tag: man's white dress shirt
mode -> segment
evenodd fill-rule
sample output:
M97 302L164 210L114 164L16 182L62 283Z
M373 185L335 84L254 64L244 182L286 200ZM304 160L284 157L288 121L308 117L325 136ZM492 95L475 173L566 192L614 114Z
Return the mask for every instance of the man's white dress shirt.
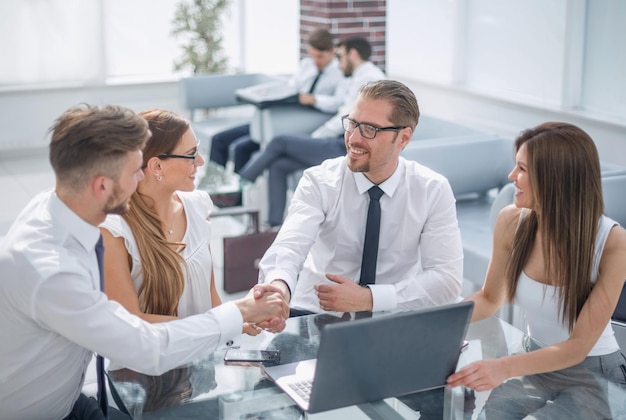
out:
M166 323L150 324L129 313L118 302L110 301L100 290L99 271L94 248L100 234L98 229L82 220L51 191L36 196L19 215L0 245L0 353L0 418L61 419L68 415L82 388L86 369L94 351L133 370L156 375L199 358L214 350L218 345L240 334L242 330L242 316L234 303L227 303L206 313Z
M312 137L317 138L323 138L338 137L344 132L341 120L341 116L350 113L357 98L359 89L367 82L386 79L385 74L376 66L371 61L366 61L353 70L352 77L342 79L336 88L333 101L341 104L336 114L320 127L312 133Z
M376 284L367 286L372 290L374 311L401 309L410 310L453 302L458 299L461 290L463 257L461 239L456 216L455 200L448 182L443 176L413 161L408 161L400 157L398 166L393 175L379 186L385 193L380 199L381 213L381 224L376 276ZM306 170L295 192L285 221L275 241L260 262L260 283L280 279L286 281L292 292L290 306L315 312L321 311L313 286L321 283L334 284L325 277L326 273L346 276L358 284L360 272L369 197L367 190L374 185L361 173L354 173L348 168L346 157L338 157Z
M339 66L337 58L334 58L323 70L315 86L313 94L316 100L314 107L324 112L336 112L343 102L341 98L336 98L334 95L338 85L345 77ZM306 57L300 61L299 68L289 81L289 85L293 86L301 93L309 93L312 85L319 72L318 68L310 57Z

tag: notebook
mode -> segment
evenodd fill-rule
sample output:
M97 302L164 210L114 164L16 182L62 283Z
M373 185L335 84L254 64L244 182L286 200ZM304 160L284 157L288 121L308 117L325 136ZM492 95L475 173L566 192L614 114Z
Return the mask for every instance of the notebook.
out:
M463 302L423 310L388 314L376 314L372 317L353 321L327 325L321 330L320 344L316 359L265 368L267 376L292 398L302 410L312 413L404 395L410 393L444 386L448 376L455 371L473 308L473 302Z

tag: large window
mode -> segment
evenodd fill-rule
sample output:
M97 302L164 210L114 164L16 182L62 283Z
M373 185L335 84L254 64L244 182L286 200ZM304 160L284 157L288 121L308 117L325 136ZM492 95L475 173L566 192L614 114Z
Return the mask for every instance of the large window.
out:
M13 85L56 82L56 83L92 80L98 77L99 67L101 60L100 43L97 35L101 32L99 28L99 3L94 1L70 0L54 0L40 1L31 0L27 1L6 1L0 3L0 47L0 56L3 60L0 69L0 85Z
M560 105L562 97L562 78L564 70L564 60L566 0L529 0L519 1L479 0L468 2L467 11L465 52L466 63L465 83L467 87L490 94L505 95L524 101L538 102L553 105Z
M626 2L621 0L415 0L409 3L403 0L388 0L388 47L387 68L392 76L468 90L474 93L550 109L581 111L598 118L624 123L626 113L626 41Z
M104 55L106 78L132 77L147 78L157 78L174 73L174 60L180 53L179 43L170 33L172 26L171 22L173 17L177 2L170 0L103 0L103 13Z
M12 0L0 2L0 56L2 60L0 67L0 87L76 84L81 85L99 85L124 81L147 81L172 79L181 76L174 71L174 61L180 56L182 39L171 37L172 21L178 0ZM298 1L289 0L230 0L229 9L223 17L223 47L228 58L230 71L263 71L273 73L291 73L297 66L299 55Z
M591 112L605 114L626 123L626 24L626 2L622 0L605 0L601 1L589 1L587 7L587 32L585 52L583 88L582 93L582 106Z

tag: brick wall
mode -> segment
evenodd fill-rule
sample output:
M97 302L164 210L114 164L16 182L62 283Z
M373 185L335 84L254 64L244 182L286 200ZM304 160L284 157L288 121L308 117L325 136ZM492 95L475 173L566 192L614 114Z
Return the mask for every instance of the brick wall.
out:
M386 6L386 0L300 0L300 22L301 56L307 56L307 41L310 33L317 28L323 27L329 30L339 41L351 36L363 36L371 43L373 52L370 60L385 71Z

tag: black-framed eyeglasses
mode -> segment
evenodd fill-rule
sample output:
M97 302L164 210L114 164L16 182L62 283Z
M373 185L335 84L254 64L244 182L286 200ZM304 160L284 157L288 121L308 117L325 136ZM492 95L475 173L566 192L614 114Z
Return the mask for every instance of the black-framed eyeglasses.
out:
M407 127L405 126L398 126L380 127L376 127L370 124L362 123L357 122L352 119L348 118L348 114L341 117L343 129L349 133L353 133L356 128L358 127L362 137L368 139L374 139L378 131L398 131Z
M165 153L158 155L157 154L157 158L162 159L173 158L188 159L194 162L198 156L198 151L199 149L197 148L194 154L186 155L175 154Z

